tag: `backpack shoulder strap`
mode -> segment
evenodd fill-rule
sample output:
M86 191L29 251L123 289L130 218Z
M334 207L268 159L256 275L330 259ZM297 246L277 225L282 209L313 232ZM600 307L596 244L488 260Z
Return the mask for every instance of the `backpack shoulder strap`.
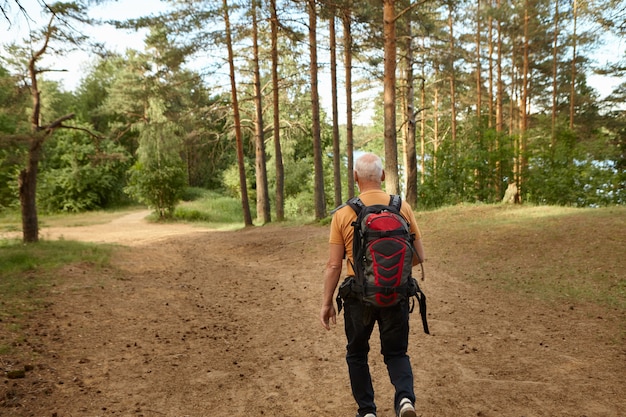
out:
M349 206L354 210L357 215L357 217L365 206L361 200L358 196L351 198L344 204Z
M355 212L358 216L361 211L365 206L362 202L358 196L350 199L346 202L340 205L331 211L330 214L333 215L333 214L341 209L346 206L350 206Z
M402 205L402 200L400 196L398 195L391 195L390 198L389 206L394 207L399 213Z

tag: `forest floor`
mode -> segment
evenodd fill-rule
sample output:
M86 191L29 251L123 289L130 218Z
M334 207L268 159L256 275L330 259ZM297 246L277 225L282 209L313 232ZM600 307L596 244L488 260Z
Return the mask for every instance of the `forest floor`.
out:
M27 369L24 379L0 378L0 415L9 417L186 416L354 417L356 409L348 383L342 320L328 332L320 326L318 317L327 252L328 227L316 225L292 226L274 224L235 231L212 231L187 225L147 223L143 210L102 225L41 229L45 238L116 243L111 267L99 268L84 263L63 268L58 284L51 288L45 304L32 315L14 319L25 336L10 354L0 354L0 370ZM428 238L432 226L421 225L427 252L426 279L421 287L428 296L430 336L423 333L418 311L412 315L409 353L414 369L418 416L426 417L513 416L626 417L626 346L624 310L593 303L543 300L494 285L490 279L472 280L448 267L455 242ZM377 395L378 417L393 417L393 392L374 332L370 361ZM536 252L550 251L560 243L547 236L537 242ZM11 323L0 323L0 340L10 338Z

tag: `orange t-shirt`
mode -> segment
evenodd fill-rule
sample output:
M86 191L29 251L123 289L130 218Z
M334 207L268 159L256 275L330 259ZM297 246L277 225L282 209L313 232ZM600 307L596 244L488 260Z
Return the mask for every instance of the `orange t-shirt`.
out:
M353 240L353 228L352 223L356 220L357 216L353 209L346 205L334 213L331 223L329 243L343 245L345 257L347 260L347 269L348 275L355 275L352 268L353 258L352 250ZM359 197L366 206L379 204L388 205L390 200L390 195L381 190L370 190L360 194ZM403 216L409 225L411 233L415 234L415 239L420 239L421 235L412 210L409 204L403 201L400 212Z

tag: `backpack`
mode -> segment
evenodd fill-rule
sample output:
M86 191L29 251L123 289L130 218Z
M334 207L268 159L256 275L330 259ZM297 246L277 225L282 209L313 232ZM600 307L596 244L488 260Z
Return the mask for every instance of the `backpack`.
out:
M415 237L410 231L409 225L400 212L402 201L399 195L391 195L389 204L365 206L358 196L346 202L357 214L357 218L352 224L354 229L353 244L353 268L355 275L354 280L342 285L344 294L348 289L351 296L357 296L363 303L379 308L391 307L413 296L418 299L425 333L429 334L426 318L426 299L417 282L412 276L413 258L418 256L413 244Z

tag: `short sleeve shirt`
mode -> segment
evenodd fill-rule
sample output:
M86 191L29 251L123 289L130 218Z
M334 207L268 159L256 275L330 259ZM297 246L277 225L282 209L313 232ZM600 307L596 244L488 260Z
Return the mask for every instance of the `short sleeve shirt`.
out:
M357 216L353 209L348 206L344 206L334 213L331 223L329 243L343 245L347 261L347 271L349 276L354 274L352 267L353 259L352 249L353 239L353 228L352 223L356 220ZM389 204L390 198L389 194L381 190L370 190L360 194L359 197L365 206L381 204L385 205ZM400 212L408 223L412 234L414 234L416 239L421 239L421 234L416 222L414 214L409 204L403 201Z

